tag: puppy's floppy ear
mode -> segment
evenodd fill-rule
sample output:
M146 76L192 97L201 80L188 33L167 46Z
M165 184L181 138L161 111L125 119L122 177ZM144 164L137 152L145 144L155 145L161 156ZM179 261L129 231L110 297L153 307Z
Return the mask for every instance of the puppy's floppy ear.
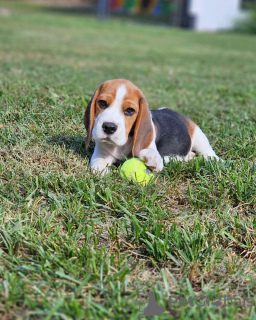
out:
M148 103L144 96L141 96L139 103L139 112L136 120L134 132L133 143L132 153L133 157L138 157L139 153L142 149L144 149L148 148L152 141L154 136L153 126L151 117L150 112L148 107Z
M96 101L99 94L101 90L102 86L102 84L96 91L88 104L84 115L84 124L87 132L87 136L85 140L85 144L86 148L88 147L92 136L92 131L94 123L94 119L96 108Z

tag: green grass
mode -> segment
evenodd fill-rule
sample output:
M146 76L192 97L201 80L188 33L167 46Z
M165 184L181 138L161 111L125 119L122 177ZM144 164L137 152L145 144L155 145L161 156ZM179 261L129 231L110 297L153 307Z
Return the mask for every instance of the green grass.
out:
M54 12L38 5L1 1L0 7L9 8L9 15L0 18L0 319L139 319L139 295L145 307L148 292L154 291L159 304L167 309L158 319L255 319L256 285L256 178L255 168L256 146L256 42L253 36L231 34L201 34L161 27L137 25L119 20L99 21L85 15L72 15ZM84 145L85 131L82 120L88 100L101 82L114 78L127 78L139 86L147 97L151 108L166 106L189 116L203 128L216 152L225 162L207 162L197 157L187 163L171 162L157 175L154 183L144 188L121 179L117 168L113 167L111 174L103 178L90 172L89 159L93 150L93 142L87 152ZM254 307L195 307L168 306L168 296L173 295L184 298L201 294L213 297L219 295L253 297Z

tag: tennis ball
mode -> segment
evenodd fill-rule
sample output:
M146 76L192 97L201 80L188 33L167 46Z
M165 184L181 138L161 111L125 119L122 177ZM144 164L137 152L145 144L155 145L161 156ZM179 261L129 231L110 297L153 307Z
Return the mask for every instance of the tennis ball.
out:
M124 162L120 169L121 176L137 182L141 184L143 186L145 186L151 181L154 176L154 174L148 169L143 161L136 158L132 158Z

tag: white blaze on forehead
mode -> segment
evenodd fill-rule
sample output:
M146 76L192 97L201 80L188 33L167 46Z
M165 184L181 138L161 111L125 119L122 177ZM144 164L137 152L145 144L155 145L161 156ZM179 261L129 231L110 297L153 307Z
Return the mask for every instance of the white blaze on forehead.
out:
M123 84L117 88L116 96L113 102L110 107L113 113L113 109L115 109L117 111L121 111L121 107L124 99L127 92L126 86Z

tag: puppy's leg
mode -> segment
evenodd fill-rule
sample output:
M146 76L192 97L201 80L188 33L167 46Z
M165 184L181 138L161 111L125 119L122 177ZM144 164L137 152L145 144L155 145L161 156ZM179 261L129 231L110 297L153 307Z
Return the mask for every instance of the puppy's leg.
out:
M219 160L219 158L215 153L212 148L206 136L198 126L196 126L192 139L192 151L196 151L199 155L203 155L205 159L212 158L210 159L216 158L214 159Z
M163 168L163 160L156 148L149 148L147 149L142 149L139 153L139 158L143 160L148 167L152 168L153 171L158 172L162 170Z
M115 157L108 152L107 151L103 146L102 144L96 142L95 148L90 163L93 171L95 172L99 172L103 175L107 174L110 171L108 167L114 163L116 159Z

